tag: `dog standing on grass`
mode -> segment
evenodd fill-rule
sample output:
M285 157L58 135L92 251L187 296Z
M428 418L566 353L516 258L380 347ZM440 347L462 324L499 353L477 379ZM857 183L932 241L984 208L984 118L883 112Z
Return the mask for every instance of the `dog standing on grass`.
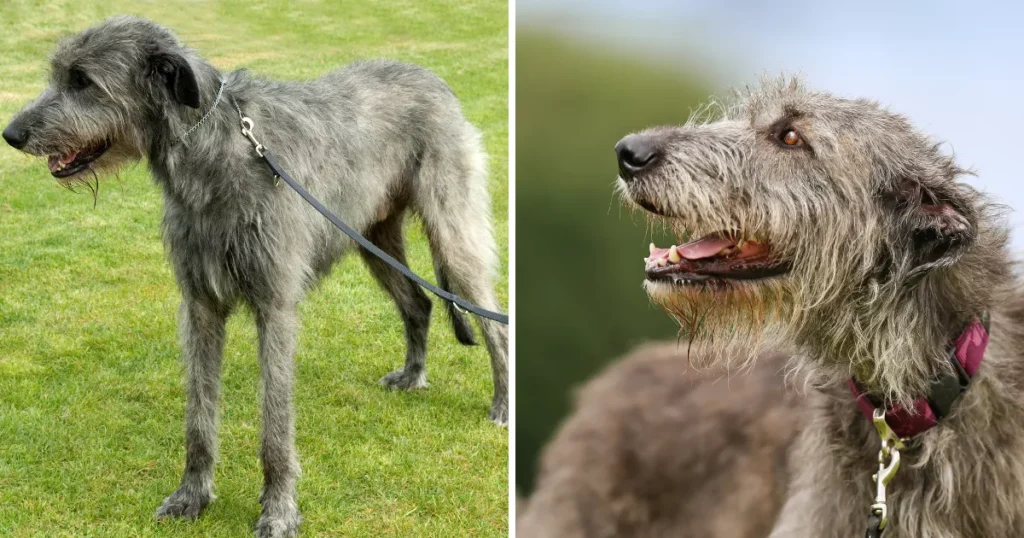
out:
M457 97L441 79L423 68L386 61L359 62L311 82L279 82L254 77L245 71L222 73L182 44L170 31L144 19L116 17L61 42L53 56L49 86L4 128L3 137L11 146L34 155L47 156L50 173L66 186L90 182L98 172L145 158L164 198L163 234L182 295L180 322L187 375L186 460L181 486L157 510L158 518L196 518L213 498L213 469L217 448L217 404L226 319L240 301L251 307L257 324L263 395L262 459L264 478L257 537L295 536L300 522L296 490L299 467L294 447L293 364L299 320L296 307L304 295L354 244L290 189L276 186L273 175L241 131L240 113L254 120L254 132L296 179L350 225L405 264L402 222L409 211L423 219L440 285L491 311L500 309L492 285L498 263L492 231L485 165L479 132L463 117ZM360 251L372 273L396 303L405 326L407 348L404 367L383 377L380 383L395 389L426 387L425 352L432 302L419 287L372 255ZM491 421L507 423L507 326L481 318L480 323L492 364L494 385ZM475 343L467 320L449 304L448 312L460 343Z
M537 488L518 524L521 538L698 536L722 538L842 538L878 535L874 473L895 467L881 448L881 431L905 438L899 465L885 489L887 516L882 538L987 538L1024 536L1024 290L1007 250L1008 226L1001 207L959 179L965 172L905 118L864 99L845 99L780 80L769 80L743 94L714 121L652 129L625 137L617 144L621 191L629 202L678 231L682 245L651 249L645 268L647 293L683 326L694 366L751 366L746 375L701 385L687 371L687 344L643 349L590 384L578 402L577 411L546 449ZM790 381L807 388L802 399L789 394L780 372L788 361L764 350L789 350ZM885 409L884 427L871 415ZM726 375L713 369L704 379ZM886 436L890 453L897 442Z

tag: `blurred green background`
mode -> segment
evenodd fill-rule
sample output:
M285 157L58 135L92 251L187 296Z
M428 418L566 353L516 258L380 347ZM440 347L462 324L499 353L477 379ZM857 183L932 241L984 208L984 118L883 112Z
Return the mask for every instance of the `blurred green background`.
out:
M536 456L568 409L572 390L608 362L642 341L674 338L678 326L649 304L642 288L644 258L650 241L666 244L666 238L650 234L645 218L626 209L614 192L617 169L613 146L625 134L653 125L684 122L692 109L711 95L710 84L699 77L688 77L679 69L642 62L592 43L520 25L517 29L516 86L516 237L517 312L516 325L516 484L523 494L531 490Z

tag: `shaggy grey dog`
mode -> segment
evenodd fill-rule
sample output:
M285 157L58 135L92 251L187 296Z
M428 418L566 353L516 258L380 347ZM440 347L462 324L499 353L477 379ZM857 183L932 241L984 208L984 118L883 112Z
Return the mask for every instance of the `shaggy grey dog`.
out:
M535 491L516 521L518 537L584 538L613 537L671 538L676 537L764 537L769 533L786 495L788 449L801 426L801 401L795 391L785 389L779 372L786 359L778 356L760 356L751 375L729 376L716 367L699 371L689 368L678 343L646 344L616 362L581 389L576 396L576 410L547 445L541 458Z
M651 298L681 323L695 365L749 366L764 349L794 349L790 379L807 390L802 413L791 414L799 433L788 451L785 502L767 516L771 533L774 538L863 536L876 489L871 475L879 470L879 434L858 408L845 382L852 378L879 406L906 406L932 392L933 381L954 374L948 347L974 318L990 313L990 339L982 363L943 421L908 441L898 472L888 486L887 538L1024 536L1024 295L1007 252L1008 226L999 207L960 179L965 172L934 141L916 131L907 119L866 100L851 100L805 89L795 82L769 80L725 106L714 121L695 120L685 126L651 129L619 141L620 187L626 198L678 232L684 245L663 249L651 247L645 286ZM739 417L766 417L772 409L724 390L688 404L686 429L721 423L724 411ZM731 510L730 500L743 490L694 488L679 504ZM652 430L649 435L714 463L715 454L688 440L681 428ZM645 492L678 483L699 483L700 469L665 466L667 477L653 476ZM668 511L652 511L651 497L622 495L607 510L667 517ZM631 459L623 448L603 463L613 466L661 465L671 459ZM632 491L636 487L620 475L601 486L607 491ZM549 475L571 456L553 461L549 455L568 451L551 446L544 467ZM539 509L547 480L544 476L525 517ZM694 535L762 536L755 530ZM610 412L603 419L620 424L633 419ZM674 405L662 398L636 397L653 405ZM590 467L587 475L616 476ZM629 437L642 445L645 437L635 432ZM703 416L701 406L719 409ZM570 479L583 483L582 470ZM757 514L735 512L738 519Z
M479 133L462 115L457 97L441 79L422 68L385 61L357 63L309 83L279 82L254 77L243 70L224 74L182 45L169 30L139 18L117 17L62 41L53 55L50 86L8 124L2 135L12 146L34 155L49 156L49 169L62 183L89 182L93 170L110 169L145 157L164 198L163 234L183 299L179 315L187 374L186 465L180 487L158 508L158 517L196 517L212 499L218 394L225 320L240 301L251 307L257 324L263 395L262 463L265 477L257 536L293 536L300 522L295 486L299 468L294 447L293 364L299 320L296 307L304 295L354 244L289 189L275 186L274 177L240 131L239 110L255 121L255 134L271 149L285 168L346 222L404 263L403 218L411 211L423 219L440 285L489 310L500 309L491 285L497 269L485 168ZM421 289L365 252L370 270L395 301L405 325L407 344L405 367L381 379L389 388L410 389L426 386L424 363L431 302ZM495 322L480 320L493 368L494 388L490 419L503 425L507 420L507 327ZM463 344L473 344L472 331L462 314L449 310L456 334Z

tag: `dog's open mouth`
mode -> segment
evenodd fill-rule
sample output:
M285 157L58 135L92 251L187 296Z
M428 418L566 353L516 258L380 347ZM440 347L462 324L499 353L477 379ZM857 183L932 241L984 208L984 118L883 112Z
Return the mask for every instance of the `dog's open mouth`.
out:
M110 146L110 142L104 141L81 150L59 155L52 155L48 157L48 167L52 175L57 178L65 178L76 174L89 168L89 164L96 160L108 150Z
M719 232L707 235L683 245L662 249L650 244L650 255L646 259L646 276L649 281L667 282L682 285L712 285L741 280L747 281L764 279L787 273L791 267L790 263L773 258L770 246L758 241L733 239L732 234Z

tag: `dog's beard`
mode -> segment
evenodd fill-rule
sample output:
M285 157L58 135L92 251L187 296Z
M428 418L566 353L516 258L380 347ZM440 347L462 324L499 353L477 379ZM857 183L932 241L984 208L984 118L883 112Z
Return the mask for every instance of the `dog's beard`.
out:
M89 191L93 198L93 206L95 207L98 202L100 182L98 173L92 167L88 167L73 176L57 179L58 184L72 192L77 194L83 188Z
M645 281L645 287L652 302L664 309L680 326L680 339L685 340L687 359L694 367L706 367L720 363L729 368L743 368L750 365L755 357L767 350L777 350L791 340L788 321L792 318L793 302L784 285L774 280L754 284L744 282L730 283L725 288L713 289L651 281Z
M74 193L86 191L92 195L94 207L97 203L100 189L101 177L106 176L113 176L120 179L120 172L138 163L140 159L138 152L129 146L115 142L97 159L87 164L85 168L71 176L54 178L58 184Z

